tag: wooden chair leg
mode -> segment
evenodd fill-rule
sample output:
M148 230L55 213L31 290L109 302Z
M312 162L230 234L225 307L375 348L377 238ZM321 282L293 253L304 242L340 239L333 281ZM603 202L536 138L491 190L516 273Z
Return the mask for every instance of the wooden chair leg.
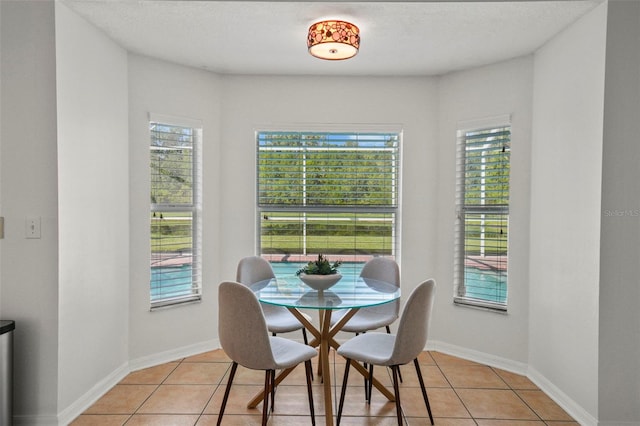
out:
M421 372L419 365L418 358L414 359L414 363L419 381L424 400L429 416L431 424L432 425L434 425L434 422L429 401Z
M232 384L238 365L235 361L234 363L233 361L231 370L230 375L225 391L217 422L217 426L220 426L222 419L226 406L229 394Z
M398 372L399 366L396 365L391 367L393 375L393 383L395 398L396 410L397 414L398 426L402 426L403 424L402 417L402 413L400 400L400 396L398 378Z
M347 384L351 360L346 358L346 364L342 387L341 392L337 417L336 426L339 426L342 414Z
M315 412L312 391L312 386L311 382L313 379L313 370L312 365L310 360L306 360L305 363L306 378L309 403L311 419L312 426L315 426Z
M304 327L302 328L303 340L305 345L308 345L308 340L306 330Z

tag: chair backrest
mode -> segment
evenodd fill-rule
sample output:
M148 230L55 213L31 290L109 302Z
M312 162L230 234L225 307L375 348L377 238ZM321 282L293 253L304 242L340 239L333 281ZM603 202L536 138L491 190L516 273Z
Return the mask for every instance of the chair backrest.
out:
M265 259L259 256L251 256L240 259L237 268L236 281L243 284L248 285L261 281L275 278L275 274L269 262Z
M227 281L220 284L218 292L218 332L221 345L226 354L234 361L247 368L261 370L272 369L275 364L272 351L266 322L258 300L254 293L245 285L235 282Z
M400 277L399 266L393 259L382 257L375 257L366 262L360 274L361 277L366 278L370 278L376 280L388 282L394 284L398 287L400 286Z
M401 365L412 361L424 350L427 340L430 319L434 300L436 283L432 278L421 283L412 291L407 300L404 307L399 321L394 348L391 358L394 364Z
M361 277L390 283L400 288L400 274L399 267L396 261L392 259L383 257L375 257L366 262L360 274ZM396 299L396 301L378 306L367 308L369 310L384 315L398 317L400 308L400 301Z

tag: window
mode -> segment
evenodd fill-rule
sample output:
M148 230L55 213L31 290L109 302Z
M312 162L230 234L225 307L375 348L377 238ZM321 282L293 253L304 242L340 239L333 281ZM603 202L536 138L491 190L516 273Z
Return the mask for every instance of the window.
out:
M258 252L272 262L277 275L295 272L297 264L305 263L321 252L332 260L343 260L342 272L347 274L349 269L359 270L364 262L374 256L396 256L400 133L353 133L269 132L263 131L257 133L257 202L259 237Z
M499 125L489 125L471 130L462 130L458 132L458 158L456 244L454 281L455 285L454 301L459 304L465 304L506 311L507 303L508 239L509 205L510 143L511 138L510 125L503 122Z
M152 309L165 306L201 300L200 224L199 220L201 184L199 159L202 130L200 124L162 118L152 117L150 124L150 181L151 267L150 300Z

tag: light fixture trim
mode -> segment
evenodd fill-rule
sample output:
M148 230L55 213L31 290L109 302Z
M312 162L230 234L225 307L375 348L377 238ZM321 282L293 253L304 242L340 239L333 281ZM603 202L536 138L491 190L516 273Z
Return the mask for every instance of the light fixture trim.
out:
M321 59L330 60L343 60L348 59L354 56L358 53L360 44L360 31L358 27L352 23L340 20L324 20L312 24L309 28L307 40L308 51L313 56Z

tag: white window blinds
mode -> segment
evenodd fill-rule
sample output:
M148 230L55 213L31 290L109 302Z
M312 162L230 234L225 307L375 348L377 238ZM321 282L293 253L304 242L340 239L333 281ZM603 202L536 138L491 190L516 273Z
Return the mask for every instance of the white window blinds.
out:
M259 213L260 241L259 253L293 260L305 260L307 256L318 253L337 254L344 261L374 255L395 255L396 219L398 200L399 148L400 135L395 133L258 132L257 137L257 201Z
M506 310L507 296L509 196L510 152L511 133L509 125L502 125L458 132L458 162L456 246L456 269L454 279L456 288L454 300L458 303L477 305L499 310Z
M201 274L199 213L200 209L199 196L201 184L199 161L199 145L202 132L201 128L158 121L150 121L150 133L151 233L151 274L150 299L152 308L199 300L201 296Z

